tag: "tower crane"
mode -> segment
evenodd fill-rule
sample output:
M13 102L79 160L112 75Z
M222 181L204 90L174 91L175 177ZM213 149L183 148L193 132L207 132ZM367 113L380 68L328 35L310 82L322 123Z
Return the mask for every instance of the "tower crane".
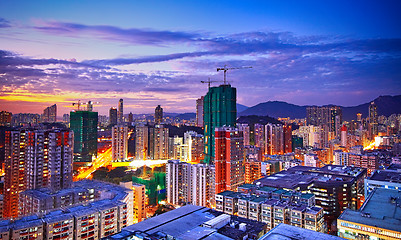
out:
M94 104L98 104L101 102L94 102L90 101L86 102L81 102L81 100L77 100L79 101L77 102L72 103L72 107L73 106L77 105L77 110L79 111L82 109L80 108L82 105L86 105L86 109L87 111L91 111L93 110L93 106Z
M227 70L239 69L252 68L252 66L242 67L227 67L227 65L223 65L225 66L221 68L217 68L217 71L224 71L224 84L225 86L227 82L226 79L226 74Z
M208 88L210 88L211 83L216 82L220 82L218 81L211 81L209 77L208 80L209 81L201 81L201 83L208 83Z

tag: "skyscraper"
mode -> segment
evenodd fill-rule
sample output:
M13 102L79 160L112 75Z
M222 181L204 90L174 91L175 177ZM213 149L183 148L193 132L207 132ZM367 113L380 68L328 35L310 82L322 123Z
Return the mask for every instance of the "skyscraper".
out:
M128 122L131 123L133 122L133 115L131 111L128 116Z
M48 107L44 109L42 117L42 122L56 122L57 114L57 105L55 104L53 105Z
M158 124L162 123L163 119L163 107L162 109L160 105L158 105L155 109L155 123Z
M227 190L231 190L236 191L238 186L244 183L244 173L243 138L242 133L236 128L228 127L215 128L215 161L214 159L215 167L215 188L216 194Z
M123 99L120 99L119 102L118 106L117 121L118 123L122 123L124 122L123 117Z
M164 128L163 125L156 125L155 127L150 129L149 138L149 155L151 159L168 159L169 157L169 147L168 143L169 137L169 130L168 128Z
M214 136L216 127L229 126L235 127L236 121L236 117L237 113L236 104L236 88L231 87L231 85L227 84L225 85L221 85L217 87L211 87L208 92L204 98L204 120L205 152L205 156L204 163L214 163L215 149Z
M109 125L113 125L113 126L117 124L117 108L113 107L111 109L110 107L109 114Z
M136 126L135 133L136 138L135 139L135 158L138 159L146 159L148 155L149 132L149 131L147 126Z
M372 101L369 107L369 132L372 139L378 134L378 122L377 109L377 105L373 102Z
M203 103L204 101L204 96L202 96L202 97L196 100L196 126L201 127L203 127L203 123L204 107Z
M74 134L74 164L78 166L79 165L89 165L92 161L92 157L97 155L97 134L98 116L98 112L82 111L72 111L70 114L70 127Z
M126 126L118 125L112 127L112 160L115 161L119 162L127 160L128 150L128 127Z

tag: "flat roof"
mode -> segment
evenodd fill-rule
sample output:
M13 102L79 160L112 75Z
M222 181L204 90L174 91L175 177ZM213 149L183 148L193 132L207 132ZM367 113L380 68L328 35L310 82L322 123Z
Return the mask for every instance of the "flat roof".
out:
M260 240L306 240L304 239L313 240L337 240L344 239L339 237L327 234L306 229L281 223L259 239Z
M396 205L401 203L401 191L391 189L379 188L374 190L359 211L355 211L347 209L342 213L338 219L342 220L376 227L396 231L401 232L401 207Z
M401 183L401 171L397 172L398 171L379 170L375 171L369 179L369 180L380 181L390 182L397 183Z

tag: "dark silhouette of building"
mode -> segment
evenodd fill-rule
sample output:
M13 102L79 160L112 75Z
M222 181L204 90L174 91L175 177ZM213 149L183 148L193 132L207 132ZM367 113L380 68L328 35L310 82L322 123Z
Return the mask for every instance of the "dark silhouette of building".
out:
M120 99L119 101L118 108L117 117L117 121L118 123L122 123L124 122L123 117L123 99Z
M42 122L56 122L57 114L57 105L55 104L53 105L48 107L44 109L42 117Z
M110 107L109 114L109 125L116 125L117 123L117 108L113 107L111 109Z
M158 105L155 109L155 122L156 124L160 124L163 120L163 107L162 109L160 105Z

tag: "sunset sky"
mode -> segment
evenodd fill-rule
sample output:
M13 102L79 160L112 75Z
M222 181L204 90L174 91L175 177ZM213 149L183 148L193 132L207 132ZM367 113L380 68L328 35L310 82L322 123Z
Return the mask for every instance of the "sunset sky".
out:
M59 107L59 115L70 112L73 102L90 100L101 102L94 109L105 116L111 106L117 106L119 97L124 99L125 113L151 113L158 104L167 112L195 112L195 100L207 92L207 86L199 81L209 79L223 82L223 73L215 70L226 65L232 67L250 66L254 68L228 71L227 78L232 85L237 88L237 102L249 106L272 100L278 100L301 105L313 105L334 104L349 106L365 103L381 95L397 95L401 93L401 1L174 1L0 1L0 111L41 113L45 107L56 103Z

